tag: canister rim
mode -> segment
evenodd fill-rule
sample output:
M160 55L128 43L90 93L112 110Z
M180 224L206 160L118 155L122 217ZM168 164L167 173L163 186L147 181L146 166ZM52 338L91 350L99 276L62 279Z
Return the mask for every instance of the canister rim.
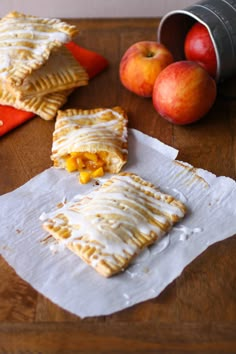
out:
M161 42L161 31L163 27L165 21L170 17L174 15L180 14L185 15L194 19L202 24L207 28L213 44L216 55L217 66L216 79L217 80L219 80L220 74L220 62L219 51L215 40L211 32L209 25L208 25L198 16L192 13L187 10L181 9L177 10L174 10L169 12L165 15L162 18L160 22L158 27L158 31L157 36L158 42Z

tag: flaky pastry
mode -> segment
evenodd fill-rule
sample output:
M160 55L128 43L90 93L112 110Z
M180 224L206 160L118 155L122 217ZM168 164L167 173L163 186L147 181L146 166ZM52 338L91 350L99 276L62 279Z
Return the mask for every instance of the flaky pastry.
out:
M8 90L4 84L0 80L0 104L2 105L11 106L18 109L34 113L40 117L46 120L52 120L56 116L58 109L62 107L65 103L69 95L72 91L70 90L62 91L48 94L44 96L35 96L23 100L19 100L13 93Z
M102 275L107 277L120 272L125 269L136 256L146 247L152 244L172 228L173 224L179 221L186 213L186 209L185 205L171 196L163 193L152 184L144 180L136 174L126 172L115 175L96 190L74 202L70 202L66 203L61 207L43 216L43 228L49 232L52 236L71 250L87 263L95 269Z
M99 108L91 110L71 109L63 111L59 111L56 119L55 128L53 135L52 153L51 157L55 167L65 168L71 172L77 170L83 175L83 171L92 171L96 174L91 177L98 177L95 172L101 170L113 173L118 173L127 161L128 148L127 145L127 116L125 112L120 106L110 108Z
M52 52L47 62L37 70L35 70L29 75L25 79L22 85L15 87L9 86L8 89L16 95L18 99L23 99L32 97L36 95L45 95L49 93L63 91L71 89L76 87L83 86L88 84L88 75L85 70L73 56L67 48L64 46L54 52Z
M39 17L27 15L16 12L11 12L0 20L0 79L6 81L9 85L16 86L20 86L27 75L41 66L47 61L51 52L60 47L65 43L71 40L74 35L78 33L77 28L58 19L41 18Z

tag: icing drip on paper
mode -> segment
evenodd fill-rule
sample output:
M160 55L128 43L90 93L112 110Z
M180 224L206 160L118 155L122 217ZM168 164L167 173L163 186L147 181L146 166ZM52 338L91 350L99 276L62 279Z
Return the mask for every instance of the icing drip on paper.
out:
M198 227L192 228L187 227L184 225L180 225L173 227L173 230L176 231L180 231L179 237L178 235L180 241L184 241L188 240L191 236L197 233L199 233L203 232L203 229Z
M130 295L126 294L128 293L123 293L123 296L125 300L126 305L130 305Z

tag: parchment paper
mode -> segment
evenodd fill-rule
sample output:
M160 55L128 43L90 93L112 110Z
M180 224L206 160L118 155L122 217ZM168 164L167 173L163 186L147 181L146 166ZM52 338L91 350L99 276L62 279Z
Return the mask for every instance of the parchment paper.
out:
M57 243L42 230L40 216L44 212L48 212L59 203L66 200L70 200L76 195L82 195L98 187L94 182L84 185L79 185L76 173L70 173L52 167L35 177L24 185L12 192L0 197L0 218L1 222L0 243L0 252L6 260L24 280L31 284L35 289L63 308L81 317L107 315L151 298L155 297L171 282L178 277L186 266L209 246L214 243L236 234L236 184L232 179L225 177L218 177L207 171L194 168L186 163L175 160L178 152L174 149L154 139L135 130L129 130L129 161L125 169L136 173L155 184L164 192L171 194L186 204L188 208L188 215L178 224L160 241L142 252L125 272L108 279L104 278L87 265L69 250L60 248ZM102 178L98 183L104 183Z

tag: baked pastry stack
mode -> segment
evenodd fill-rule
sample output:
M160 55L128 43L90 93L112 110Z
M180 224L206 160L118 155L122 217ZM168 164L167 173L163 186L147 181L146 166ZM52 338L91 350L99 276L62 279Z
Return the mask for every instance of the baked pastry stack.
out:
M11 12L0 20L0 104L10 106L27 111L32 112L46 120L50 120L54 118L58 110L66 101L68 96L74 88L88 84L88 75L85 70L78 62L64 45L72 39L78 32L77 28L58 19L50 19L27 15L16 12Z

